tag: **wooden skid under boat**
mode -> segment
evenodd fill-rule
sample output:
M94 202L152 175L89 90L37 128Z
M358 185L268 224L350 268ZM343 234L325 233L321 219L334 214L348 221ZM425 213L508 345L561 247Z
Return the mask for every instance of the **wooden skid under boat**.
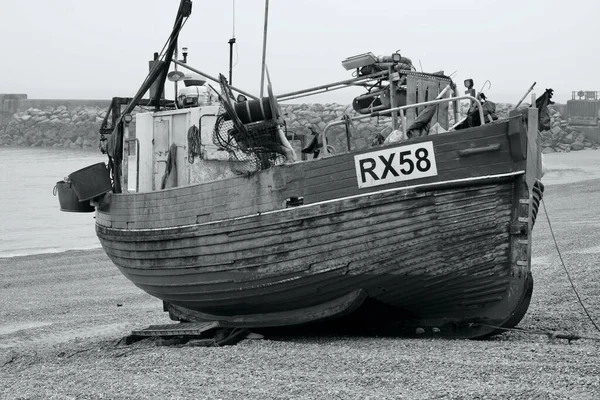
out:
M529 116L517 112L510 120L459 131L414 139L408 142L299 163L277 166L254 175L145 193L107 194L98 207L96 229L103 247L122 273L142 290L163 300L174 318L194 321L217 320L230 325L253 327L298 324L350 314L363 305L384 311L387 319L463 337L480 337L496 332L488 326L513 327L527 311L532 285L530 270L531 231L541 192L538 180L541 171L537 141L537 110L529 109ZM432 146L437 175L361 188L356 158L383 150L398 154L411 145ZM302 196L304 205L286 208L286 199Z

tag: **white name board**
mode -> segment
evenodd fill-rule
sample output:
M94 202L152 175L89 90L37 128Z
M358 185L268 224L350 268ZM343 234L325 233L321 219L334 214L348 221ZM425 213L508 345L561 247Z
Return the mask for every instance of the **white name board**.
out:
M418 179L438 175L434 151L432 141L409 145L376 151L355 156L355 165L357 180L359 188L365 188L403 181Z

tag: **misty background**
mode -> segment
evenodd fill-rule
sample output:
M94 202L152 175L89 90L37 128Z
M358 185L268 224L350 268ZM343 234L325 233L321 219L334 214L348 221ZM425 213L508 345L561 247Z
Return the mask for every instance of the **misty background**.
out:
M462 80L473 77L478 92L488 79L492 88L483 90L493 102L517 103L535 80L537 94L550 87L555 90L554 101L565 103L574 90L600 90L598 75L600 57L597 42L600 38L600 2L596 0L534 0L474 1L470 0L370 1L328 0L270 0L267 52L267 63L276 94L351 78L351 73L340 65L345 58L370 51L377 55L391 54L397 50L426 72L443 71L462 87ZM133 96L146 76L154 52L160 52L172 28L179 0L48 0L6 1L0 3L0 93L25 93L30 98L109 99L115 96ZM229 74L229 39L235 34L233 85L255 94L259 93L265 0L210 1L194 0L192 14L180 36L179 47L189 47L188 64L210 75ZM349 103L361 90L341 90L296 101ZM173 98L172 84L167 83L167 98Z

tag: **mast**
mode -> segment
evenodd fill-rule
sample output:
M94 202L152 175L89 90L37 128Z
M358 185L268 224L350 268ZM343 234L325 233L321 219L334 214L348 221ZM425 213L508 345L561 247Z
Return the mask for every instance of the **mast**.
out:
M264 86L264 77L265 73L266 55L267 34L268 20L268 16L269 0L265 0L265 10L264 27L263 46L262 59L261 70L260 93L260 97L263 98Z
M178 37L180 31L186 18L188 18L192 10L192 0L181 0L177 14L173 30L169 38L167 50L164 55L164 63L155 62L139 90L133 98L129 100L125 109L118 118L114 120L113 130L107 142L107 151L109 158L113 162L112 169L115 182L115 190L119 193L122 189L121 182L122 176L121 169L124 143L123 138L124 128L122 122L123 116L132 112L144 95L150 88L154 84L156 84L156 91L153 99L151 98L147 105L154 103L156 111L160 110L161 96L164 90L164 86L170 64L173 59L173 54L175 50ZM113 103L120 109L120 104L113 99ZM157 62L162 58L159 56Z

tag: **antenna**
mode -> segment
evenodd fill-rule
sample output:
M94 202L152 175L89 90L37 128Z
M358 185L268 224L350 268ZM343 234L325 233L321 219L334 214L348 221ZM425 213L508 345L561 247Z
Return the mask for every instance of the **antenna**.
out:
M233 58L233 47L236 42L235 35L235 0L233 0L232 9L232 37L228 42L230 46L229 59L229 84L231 85L233 84L232 80Z

